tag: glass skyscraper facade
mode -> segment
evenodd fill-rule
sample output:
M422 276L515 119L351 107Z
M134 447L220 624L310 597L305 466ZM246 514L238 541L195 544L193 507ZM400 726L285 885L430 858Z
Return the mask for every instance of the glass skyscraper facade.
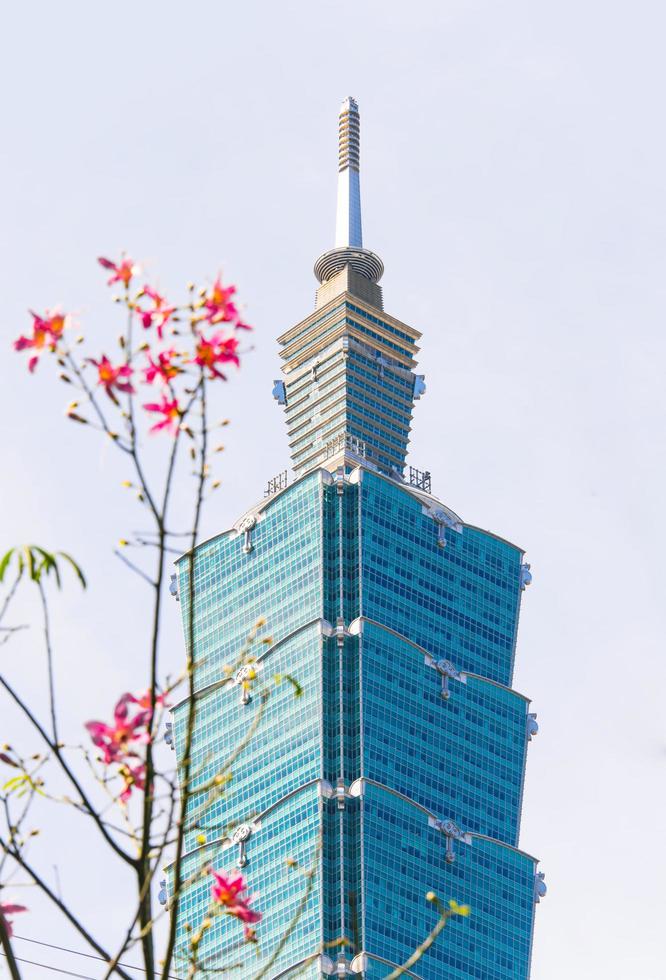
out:
M212 967L243 962L234 976L384 976L408 959L439 918L426 892L472 906L471 917L454 919L408 974L430 980L521 980L528 977L535 905L545 889L534 858L517 848L527 746L537 727L527 699L511 688L521 595L531 578L521 548L465 522L431 494L429 475L404 469L413 405L426 386L415 372L418 332L383 312L380 258L362 247L358 174L359 119L357 105L350 98L341 106L337 245L314 266L320 282L314 314L280 337L285 373L273 391L287 416L294 480L274 483L268 496L225 531L179 562L178 587L185 624L193 612L197 709L192 758L195 786L208 784L263 715L246 747L235 758L225 792L204 806L195 794L190 814L196 825L187 838L184 877L209 863L221 870L241 866L263 915L257 948L244 945L237 921L216 916L199 952ZM302 685L300 698L287 682L274 687L268 700L248 695L228 670L259 617L265 617L271 638L254 666L258 684L288 674ZM187 888L179 912L178 941L181 952L210 909L210 881L204 875ZM182 755L188 701L174 708L175 746Z

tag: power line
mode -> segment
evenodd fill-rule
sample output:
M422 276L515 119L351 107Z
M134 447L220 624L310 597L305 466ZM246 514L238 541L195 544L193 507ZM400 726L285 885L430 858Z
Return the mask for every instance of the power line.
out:
M43 968L50 971L76 978L80 980L95 980L95 978L62 969L46 964L19 957L14 955L15 961ZM0 951L0 955L7 957L4 952Z
M103 957L77 950L75 950L49 943L14 934L13 938L53 949L88 958L108 963L110 961ZM118 963L117 965L123 967L140 971L145 972L142 967L130 965L125 963Z
M108 964L109 960L103 957L78 950L76 950L22 936L15 933L13 938L19 940L24 941L79 956L103 962ZM145 969L140 966L119 962L117 966L145 973ZM172 980L180 980L174 975L166 975ZM155 976L160 975L156 971Z

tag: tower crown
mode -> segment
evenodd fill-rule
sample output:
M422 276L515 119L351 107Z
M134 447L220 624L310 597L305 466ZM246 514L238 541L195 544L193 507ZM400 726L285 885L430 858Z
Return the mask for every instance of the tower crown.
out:
M349 96L341 105L338 120L338 182L335 248L323 254L314 265L319 282L314 313L279 337L285 379L275 382L274 397L285 406L293 467L298 476L320 466L330 470L355 467L360 462L385 474L401 479L405 463L413 406L425 389L422 376L414 374L420 332L383 312L382 290L378 283L384 267L380 257L363 247L359 179L360 157L360 117L357 102Z

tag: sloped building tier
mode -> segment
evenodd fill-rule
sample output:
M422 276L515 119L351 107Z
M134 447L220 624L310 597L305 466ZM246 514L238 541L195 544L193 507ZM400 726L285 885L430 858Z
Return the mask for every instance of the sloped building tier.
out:
M435 498L360 466L348 474L316 470L251 510L234 528L199 546L194 555L194 607L197 710L193 760L196 785L206 785L242 740L260 710L265 712L249 746L234 762L232 781L212 803L195 795L189 816L196 825L187 839L186 873L194 877L179 915L180 948L207 913L208 880L196 872L209 864L229 868L239 859L238 827L246 828L242 864L258 903L271 910L261 925L260 960L251 959L234 975L249 978L270 959L298 907L300 920L268 972L272 978L298 968L319 976L343 956L347 970L377 978L408 957L437 919L424 894L429 890L473 907L471 918L451 921L443 938L424 956L414 974L425 979L477 977L517 980L528 977L537 862L517 848L530 713L528 700L510 688L523 574L522 550L496 536L467 525ZM259 616L265 616L273 639L256 664L259 677L291 674L304 689L299 699L287 683L276 687L263 709L258 700L244 701L241 687L225 672ZM240 952L238 927L223 916L206 935L201 953L230 963ZM179 562L179 591L184 622L189 620L188 556ZM181 754L188 701L175 708L175 744Z

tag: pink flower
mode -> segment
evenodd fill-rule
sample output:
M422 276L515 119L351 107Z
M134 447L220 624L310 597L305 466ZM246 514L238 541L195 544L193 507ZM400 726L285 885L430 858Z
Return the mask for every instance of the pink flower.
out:
M232 322L238 320L238 309L230 299L236 292L236 286L223 287L220 276L218 276L210 291L204 297L203 306L206 311L204 317L209 323L214 324L225 322Z
M165 351L160 352L155 362L148 353L148 367L144 369L145 382L151 384L158 377L166 383L181 373L181 368L174 363L174 359L179 355L173 348Z
M30 313L33 318L32 331L32 337L20 336L14 343L14 350L19 351L30 348L36 352L29 360L28 365L29 371L33 373L41 353L45 348L53 352L67 325L68 316L57 312L47 312L43 318L31 311Z
M146 784L145 780L146 768L143 762L133 764L127 763L120 765L119 772L123 780L124 786L119 798L122 803L127 803L131 796L133 788L143 791Z
M196 346L196 355L193 362L209 370L211 378L218 377L224 379L225 377L219 370L216 365L220 363L234 363L237 367L240 362L237 352L238 340L234 337L226 337L220 331L207 340L201 336Z
M246 941L256 942L256 934L251 924L260 922L263 914L249 907L252 900L250 896L242 897L241 893L247 890L247 885L242 875L238 874L226 875L216 871L211 867L210 872L215 881L211 888L211 896L213 901L224 908L225 913L240 919L244 925L244 934Z
M137 696L130 694L123 695L130 702L137 705L144 710L150 712L151 704L150 688L143 693ZM160 706L167 706L167 694L161 694L155 693L154 702L155 707Z
M138 269L129 257L121 257L120 263L115 263L108 259L103 257L99 257L98 261L100 265L108 270L112 270L112 275L108 281L108 285L112 285L117 282L122 282L126 288L128 288L132 278L138 271Z
M146 411L157 413L162 415L162 419L151 427L150 431L155 432L165 430L173 434L177 431L178 426L181 415L181 410L179 405L177 399L169 400L164 394L160 403L149 403L142 405Z
M29 910L22 905L5 902L0 902L0 917L6 929L7 933L10 938L13 936L13 923L7 916L27 911Z
M134 746L150 742L150 735L147 729L152 714L148 708L142 708L131 718L128 705L137 702L132 694L126 693L118 701L114 710L114 722L113 726L97 721L90 721L85 724L94 745L102 750L103 760L107 765L114 762L122 762L127 754L135 755Z
M148 329L152 326L156 326L158 337L162 340L163 334L163 329L169 320L176 311L176 307L171 307L167 305L165 298L158 294L156 290L149 286L144 286L140 295L149 297L153 304L151 309L144 310L137 306L137 313L140 315L144 328Z
M106 356L103 354L99 362L89 357L88 361L96 367L98 372L98 378L97 383L104 388L109 395L113 395L113 389L126 393L131 394L135 391L130 382L121 379L132 377L132 368L128 365L121 365L114 367Z

